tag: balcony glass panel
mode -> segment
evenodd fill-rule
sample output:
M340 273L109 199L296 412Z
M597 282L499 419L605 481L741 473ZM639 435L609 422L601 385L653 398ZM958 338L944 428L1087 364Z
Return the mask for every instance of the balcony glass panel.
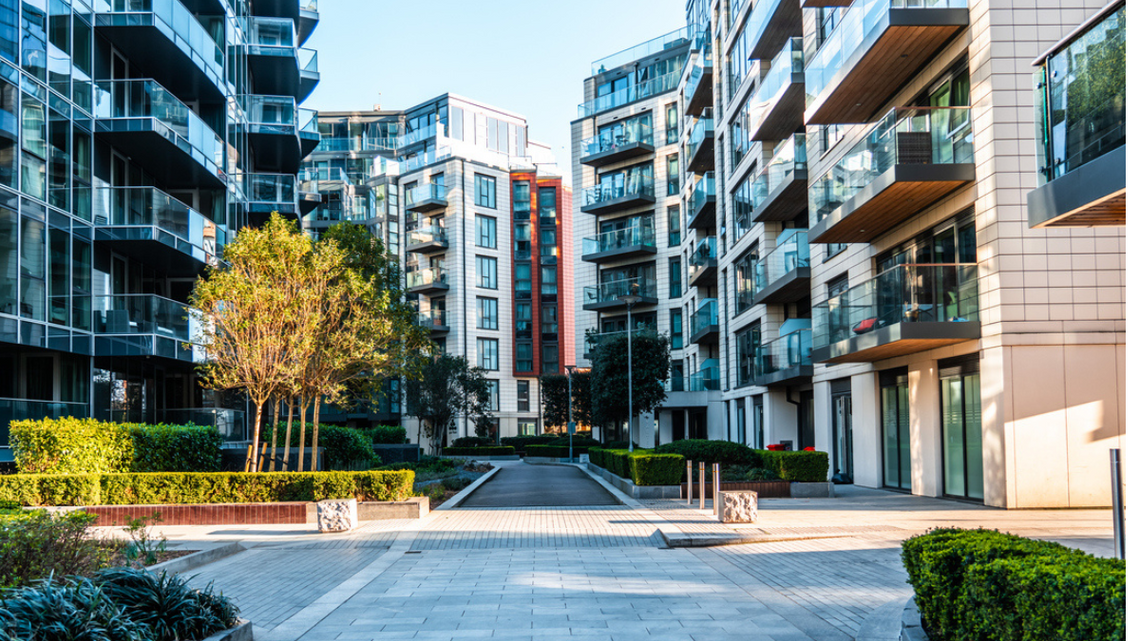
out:
M715 263L717 256L717 248L716 237L710 236L701 240L694 249L688 260L690 277L699 269Z
M704 367L692 374L689 378L689 391L715 391L720 390L720 375L719 364L711 367Z
M428 285L447 285L447 271L442 268L436 267L407 272L406 277L407 288L411 288Z
M716 185L715 174L709 173L697 181L691 195L688 200L688 215L690 220L694 217L697 211L704 206L710 197L716 198Z
M759 119L770 107L773 99L791 84L793 74L804 73L804 59L802 47L802 38L796 37L790 39L777 56L771 61L771 65L765 74L757 89L749 100L750 122L755 126Z
M688 26L676 30L595 61L591 67L591 75L595 75L608 69L612 70L622 65L669 49L688 39Z
M95 328L96 334L150 334L192 343L197 337L199 326L196 316L186 305L159 296L148 294L99 295L93 297Z
M430 200L447 200L447 189L444 184L434 183L428 183L406 190L405 195L405 207L412 207Z
M397 139L397 147L403 147L428 140L437 137L441 138L445 136L444 126L438 123L400 135Z
M1125 144L1125 49L1125 7L1121 6L1068 45L1050 54L1039 73L1037 86L1039 186L1055 179Z
M973 138L969 108L960 107L923 108L900 108L891 111L843 157L809 187L809 203L810 221L813 226L852 198L861 190L893 166L903 164L967 164L973 162Z
M448 327L446 310L432 310L426 313L422 313L418 314L418 324L422 327L430 329L444 329Z
M379 151L396 149L396 138L366 137L323 137L314 152L339 152L362 151Z
M760 209L764 204L789 175L796 171L806 171L807 167L806 153L806 138L804 133L797 133L784 141L775 149L772 157L752 183L751 191L753 208Z
M192 58L196 66L207 72L219 88L225 87L225 56L223 50L206 29L182 3L176 0L97 0L96 7L99 25L118 26L131 26L150 23L150 18L166 28L161 30Z
M606 182L587 189L584 194L584 206L595 205L627 197L638 196L648 198L654 198L654 183L652 173L638 171L613 176L612 180Z
M633 120L608 129L600 134L582 141L582 156L589 156L614 150L626 145L641 144L653 145L653 134L652 121L647 120Z
M810 266L809 244L806 230L796 232L777 246L774 250L757 263L755 282L755 287L757 291L761 290L790 272L798 268L806 268Z
M714 127L713 118L706 116L699 119L694 126L685 144L685 153L686 159L690 159L694 156L697 149L705 140L707 135L713 132Z
M624 88L579 105L579 117L583 118L639 100L674 90L679 84L681 76L681 69L648 80L630 87Z
M804 70L805 76L806 110L840 73L849 60L860 54L865 43L873 43L884 33L888 25L887 14L890 9L922 10L927 9L967 8L967 0L855 0L846 10L835 29L807 63Z
M214 222L200 213L160 190L148 187L103 187L95 190L94 201L94 213L98 224L119 227L156 227L180 240L200 249L210 256L219 255L228 238L227 228Z
M263 128L277 128L283 133L291 133L298 122L298 112L295 99L289 96L247 95L245 98L246 116L250 124ZM310 117L313 112L308 110ZM315 122L312 127L315 132Z
M647 217L648 225L638 224L629 227L608 232L594 236L583 238L583 255L587 255L638 246L644 246L655 247L655 231L652 226L652 219Z
M297 50L298 62L298 66L301 72L315 74L319 73L318 58L318 52L313 49L302 48Z
M444 227L437 225L431 225L408 232L408 240L407 242L408 246L429 243L447 243L447 233Z
M765 375L812 364L812 332L810 328L793 331L760 347L758 374Z
M292 20L287 18L261 17L252 17L249 23L249 44L256 47L261 55L295 56L294 24Z
M684 104L687 105L691 102L697 89L705 75L712 73L712 50L710 45L706 42L695 59L693 70L690 75L683 90Z
M861 284L851 288L813 308L812 328L814 349L819 349L883 327L901 323L978 321L977 264L903 264L892 268Z
M584 304L591 304L621 301L620 297L628 295L639 295L645 298L656 299L656 284L654 278L647 276L630 278L603 283L597 286L590 286L584 287Z
M297 181L296 177L290 174L245 174L243 180L248 202L281 204L282 203L294 205L296 201L296 193Z
M690 315L690 337L706 329L718 327L718 303L717 299L705 299L699 303L698 308Z

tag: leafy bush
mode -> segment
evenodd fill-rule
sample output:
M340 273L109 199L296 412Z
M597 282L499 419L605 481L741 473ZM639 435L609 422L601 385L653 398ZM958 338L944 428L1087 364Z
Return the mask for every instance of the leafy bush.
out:
M567 458L571 455L568 445L531 445L526 447L526 456L531 457L562 458Z
M591 447L597 447L603 445L598 441L591 437L576 433L573 437L573 444L575 449L581 449L584 451ZM556 438L545 445L556 446L563 446L568 447L571 440L570 436L563 435Z
M452 443L452 447L466 448L473 447L483 447L496 446L495 439L488 437L469 436L455 439Z
M236 624L237 609L222 597L212 595L211 588L198 592L188 587L186 578L165 572L155 575L144 570L117 568L99 572L96 577L104 593L121 608L130 619L148 627L155 641L180 641L186 639L201 639Z
M362 430L329 424L321 424L318 436L318 447L324 448L325 464L330 469L354 469L361 466L371 466L380 462L372 447L372 439ZM288 447L300 448L300 423L294 423ZM284 439L288 423L278 422L278 447L285 447ZM305 423L305 447L311 447L312 423Z
M629 445L629 439L617 440L605 442L602 447L605 449L628 449ZM634 450L640 449L638 444L634 441L633 446Z
M600 467L604 467L604 456L605 448L601 447L594 447L587 450L590 463Z
M557 435L545 435L540 435L509 437L504 437L500 438L500 444L504 446L511 446L517 451L524 451L528 445L550 445L557 437Z
M690 439L671 442L656 448L657 453L680 454L684 459L696 462L745 465L755 465L756 457L755 451L742 444L719 440Z
M827 452L809 451L777 451L755 450L761 467L774 471L780 479L795 482L828 482L829 468Z
M988 530L939 529L904 541L902 557L929 635L936 641L955 639L993 641L1009 639L1102 640L1124 640L1125 562L1118 560L1097 558L1055 543L1037 541Z
M725 482L753 482L779 480L778 474L773 470L761 467L738 465L724 465L721 470L721 480Z
M214 472L221 470L223 436L214 426L180 425L160 425L127 424L126 427L133 441L134 460L130 471L139 472Z
M154 638L152 630L145 624L130 618L118 604L104 593L101 586L85 578L74 577L58 583L49 578L35 587L23 587L5 593L0 613L0 637L6 641L149 641Z
M24 585L52 575L87 574L107 564L110 560L110 553L95 540L88 536L88 529L97 517L80 511L50 513L44 510L31 510L11 518L0 520L0 587Z
M371 439L373 444L404 444L407 439L406 431L404 427L400 426L381 426L372 427L371 434Z
M0 475L0 499L17 501L24 505L60 505L69 506L102 505L253 503L297 501L316 501L334 498L356 498L363 501L404 500L411 495L414 473L409 471L366 471L360 472L200 473L187 473L56 475Z
M628 458L632 481L639 486L668 485L678 485L683 481L685 468L685 460L683 456L675 454L664 454L636 453Z
M491 446L487 447L447 447L443 449L443 455L448 456L472 456L476 457L495 456L511 456L515 455L515 448L508 446Z
M395 463L382 466L375 469L392 471L399 470L413 470L417 481L434 479L449 475L457 474L457 461L438 457L425 457L415 462L407 462Z

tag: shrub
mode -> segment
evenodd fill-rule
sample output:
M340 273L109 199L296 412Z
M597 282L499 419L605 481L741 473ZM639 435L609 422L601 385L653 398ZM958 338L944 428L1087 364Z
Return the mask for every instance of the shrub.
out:
M529 445L526 449L526 456L531 457L566 458L570 457L570 451L568 445Z
M362 501L404 500L411 495L414 473L409 471L367 471L361 472L197 473L114 474L69 476L55 475L0 475L0 499L14 500L26 505L104 505L250 503L297 501L316 501L334 498L356 498Z
M88 535L88 529L97 517L80 511L50 513L44 510L32 510L12 518L0 520L0 587L25 585L33 581L54 575L87 574L107 564L110 560L109 552Z
M139 472L179 472L183 471L212 472L221 470L223 436L214 426L180 425L157 425L129 424L124 426L128 430L134 445L134 460L130 471Z
M96 577L104 593L119 606L129 618L148 627L155 641L179 641L185 639L201 639L232 626L236 621L237 610L222 597L212 595L210 587L203 591L208 596L204 597L187 585L188 578L164 572L156 575L143 570L116 568L99 572Z
M511 446L517 451L524 451L527 445L548 445L558 437L555 435L545 435L540 435L509 437L504 437L500 438L500 444L504 446Z
M780 479L795 482L827 482L829 471L828 456L826 452L808 451L777 451L755 450L761 467L771 470L777 474Z
M490 446L486 447L449 447L443 448L443 455L448 456L471 456L475 457L498 456L510 456L515 455L515 448L508 446Z
M147 625L129 618L122 608L105 594L99 585L85 578L73 577L61 583L47 579L35 587L24 587L6 593L0 613L0 637L8 641L67 641L81 639L95 641L151 641L154 633Z
M604 468L604 455L605 449L601 447L595 447L587 449L590 463Z
M381 426L372 427L371 434L371 439L373 444L404 444L407 439L406 431L404 427L400 426Z
M745 465L754 465L756 460L755 451L742 444L719 440L690 439L671 442L655 449L659 453L680 454L684 459L696 462Z
M675 454L660 454L637 453L628 457L631 474L631 478L635 485L643 486L664 485L677 485L683 481L685 468L685 460L683 456Z
M330 470L341 469L353 469L363 466L371 466L380 462L372 448L372 442L368 434L361 430L330 424L321 424L318 436L318 447L324 448L325 464ZM300 448L300 424L294 423L288 447ZM287 422L278 422L278 446L283 448ZM305 447L311 447L312 423L305 423Z
M495 439L488 437L469 436L455 439L451 444L452 447L489 447L496 446Z
M767 468L741 465L727 465L722 467L721 472L721 480L727 482L753 482L779 480L779 476L772 470Z
M58 419L26 420L10 422L9 438L18 469L21 473L38 474L76 474L122 472L128 472L134 459L133 443L130 434L119 425L90 419L66 417Z
M628 449L629 445L628 439L624 440L617 440L605 442L603 445L603 449ZM634 450L640 449L638 444L634 441L633 446Z
M574 450L582 449L584 451L591 447L597 447L603 445L598 441L591 437L579 434L575 434L573 437ZM546 445L568 447L570 443L571 437L564 435L554 439Z

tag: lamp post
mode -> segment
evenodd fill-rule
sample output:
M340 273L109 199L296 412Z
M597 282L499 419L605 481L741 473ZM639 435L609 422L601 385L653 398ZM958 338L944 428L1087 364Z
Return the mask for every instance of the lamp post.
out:
M643 300L639 293L640 284L634 281L629 288L629 293L618 297L626 303L627 309L627 366L629 413L628 419L629 441L629 451L633 452L633 433L632 429L633 409L632 364L632 332L631 311L633 305L639 303Z
M574 462L573 449L574 426L572 403L572 374L576 367L572 365L566 365L565 368L567 372L568 384L568 418L567 429L569 440L569 456L571 464Z

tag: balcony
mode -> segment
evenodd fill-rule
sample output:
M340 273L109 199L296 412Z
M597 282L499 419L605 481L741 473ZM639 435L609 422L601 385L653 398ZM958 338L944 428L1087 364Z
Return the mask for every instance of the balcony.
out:
M969 108L946 108L909 108L892 110L844 156L809 187L809 243L866 243L975 179L973 140Z
M429 183L411 188L405 189L405 210L419 213L441 209L445 209L448 205L448 191L445 185L437 183Z
M297 27L298 37L298 43L303 44L307 41L315 29L319 21L318 0L299 0L299 9Z
M653 305L657 303L655 278L647 276L642 276L603 283L597 286L588 286L583 288L583 309L589 311L600 311L626 308L626 302L620 297L625 296L640 296L640 300L634 303L634 307L641 305Z
M445 137L445 127L441 124L437 123L400 135L396 140L396 149L402 149L433 139Z
M711 367L703 367L689 376L688 383L688 391L697 392L718 391L721 389L720 384L720 375L719 364Z
M93 207L96 225L96 240L116 252L151 266L171 277L193 278L198 276L207 265L216 265L228 236L227 227L218 224L164 192L150 187L103 187L95 189Z
M318 145L312 153L329 153L340 154L348 152L371 152L390 151L396 149L396 138L388 137L375 137L358 135L353 137L322 137Z
M256 226L268 219L272 211L287 216L300 216L305 213L299 205L297 194L297 177L291 174L246 174L241 177L247 203L247 211L250 215L251 223Z
M768 387L796 385L810 381L813 375L812 346L812 329L809 327L790 331L775 340L761 346L755 384Z
M688 261L688 282L690 287L697 286L715 287L717 283L717 248L716 237L710 236L701 240L696 246Z
M585 118L641 100L673 91L678 87L681 75L681 70L655 77L631 87L624 88L579 105L578 112L579 118Z
M317 193L342 193L350 187L351 183L347 174L342 168L334 167L319 167L309 166L302 169L298 174L298 179L302 184L302 190Z
M417 315L417 324L421 327L428 329L434 335L444 334L450 331L447 319L447 314L445 310L432 310L427 313L421 313Z
M804 86L802 38L790 39L771 64L748 104L751 141L786 139L803 126Z
M228 91L226 77L226 59L221 43L214 39L182 2L163 0L97 0L95 26L99 35L105 38L137 68L137 72L152 78L184 100L198 100L210 104L224 104Z
M95 352L97 356L126 356L159 357L198 364L204 361L204 351L192 342L197 339L200 327L196 314L185 305L159 296L147 294L93 296L95 335Z
M643 177L639 174L626 174L624 179L597 185L585 190L582 212L596 215L605 214L635 207L655 204L654 186L652 176Z
M713 108L712 46L706 41L693 59L693 67L683 89L683 109L685 114L689 116L699 116L704 110Z
M685 143L686 168L689 173L702 174L711 171L715 168L713 149L714 127L713 118L706 116L697 120Z
M772 59L777 55L789 38L802 36L803 13L797 0L757 0L741 35L748 48L750 59Z
M98 82L95 94L96 129L100 137L144 167L160 182L172 188L198 188L221 189L226 187L224 164L225 143L198 115L154 80L122 80Z
M406 283L408 294L430 294L444 292L449 289L447 271L439 267L429 268L406 272Z
M653 255L657 253L655 233L651 217L644 219L635 219L628 228L615 230L590 237L584 237L582 241L583 252L582 261L598 263L622 259Z
M714 298L701 300L694 312L690 316L690 344L708 344L715 345L719 337L718 310L718 300Z
M792 221L807 208L808 200L806 139L804 133L796 133L779 145L774 151L772 157L751 184L752 204L752 222Z
M1123 5L1100 17L1098 21L1058 45L1038 60L1036 103L1039 178L1038 187L1028 193L1028 224L1034 228L1118 226L1126 224L1125 10Z
M664 52L677 47L689 44L688 27L683 27L605 57L594 62L591 67L591 75L597 75L645 57Z
M655 149L653 137L653 129L646 122L628 122L608 130L596 136L582 141L581 163L595 167L606 165L653 153Z
M274 96L248 95L244 100L248 122L249 141L253 160L258 170L277 173L296 173L300 168L302 159L309 155L320 143L320 136L317 126L316 112L308 109L298 109L294 98L290 96Z
M767 304L782 303L793 303L809 295L811 280L809 247L806 230L786 230L780 234L777 247L757 262L756 270L754 302Z
M978 307L977 265L973 264L903 264L890 269L869 280L846 291L813 308L813 362L820 363L870 362L924 351L980 338Z
M847 7L851 5L852 0L801 0L801 7L805 9L813 8L842 7Z
M805 67L806 124L826 124L866 122L947 43L970 23L966 0L932 0L920 3L909 0L854 0L832 33Z
M409 231L407 235L407 251L413 253L431 253L445 250L449 247L446 228L435 223L415 230Z
M708 173L697 182L687 201L688 217L688 229L706 229L715 227L716 217L716 187L715 174Z
M285 95L292 96L301 103L311 94L319 80L318 56L315 50L297 48L293 20L285 18L250 17L250 41L245 47L250 69L250 93L276 96Z

